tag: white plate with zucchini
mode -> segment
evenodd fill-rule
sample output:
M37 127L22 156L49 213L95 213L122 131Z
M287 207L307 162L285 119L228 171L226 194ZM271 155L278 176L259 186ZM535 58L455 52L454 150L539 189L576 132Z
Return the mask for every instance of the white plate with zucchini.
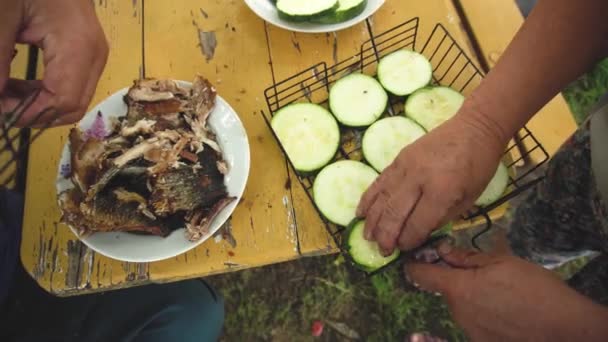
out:
M253 12L266 21L274 25L290 31L310 33L319 33L339 31L355 25L359 23L375 13L383 4L385 0L263 0L244 0Z

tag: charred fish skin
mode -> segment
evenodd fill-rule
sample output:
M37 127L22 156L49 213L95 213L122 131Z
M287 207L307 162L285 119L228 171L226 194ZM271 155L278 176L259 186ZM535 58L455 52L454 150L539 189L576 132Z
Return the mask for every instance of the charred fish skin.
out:
M229 171L216 137L206 122L215 107L218 92L207 79L197 76L189 89L182 88L175 81L151 79L136 80L123 99L128 109L126 116L118 119L106 140L92 140L76 128L70 133L72 170L71 179L76 188L60 194L59 199L63 214L62 220L84 233L117 231L136 232L162 236L166 236L174 229L186 227L186 237L193 241L201 238L219 212L234 200L228 193L224 178Z
M71 168L69 177L71 177L75 185L79 187L81 191L84 191L96 182L96 176L101 166L100 159L106 150L106 146L101 140L91 137L86 139L82 131L78 128L72 128L69 133L70 149L70 157Z
M63 209L61 221L73 227L78 230L79 234L85 236L97 232L110 232L114 231L141 232L164 237L168 236L171 230L163 222L156 220L152 220L144 215L139 213L137 209L138 203L120 203L115 196L107 192L100 193L90 205L82 201L82 195L76 187L60 194L59 202Z
M227 189L224 182L224 175L217 169L217 163L221 156L211 149L206 149L197 155L199 162L198 167L190 166L183 166L177 169L170 169L163 173L157 175L151 179L152 189L150 199L151 205L157 215L164 216L180 210L190 211L198 208L211 206L220 199L228 196Z
M165 216L181 210L186 211L190 211L202 207L209 206L228 194L223 179L207 174L204 174L199 171L194 171L190 168L183 167L175 170L171 170L154 178L152 182L152 192L150 198L151 207L154 209L154 213L160 216Z
M198 211L193 211L185 218L189 221L186 224L186 236L189 241L197 241L208 234L211 224L213 221L223 209L236 200L236 197L225 197L218 201L210 208L199 209Z

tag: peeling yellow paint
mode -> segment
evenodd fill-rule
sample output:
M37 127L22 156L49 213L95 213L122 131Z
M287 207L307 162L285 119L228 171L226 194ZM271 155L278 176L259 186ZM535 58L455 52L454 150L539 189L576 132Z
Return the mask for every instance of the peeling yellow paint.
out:
M99 84L93 103L97 103L111 93L130 84L133 79L143 76L190 80L198 73L214 81L220 95L234 107L246 127L251 147L251 173L244 197L230 221L231 234L237 242L234 247L226 239L210 240L189 252L165 261L138 264L115 261L93 252L80 243L67 227L59 223L59 213L56 204L54 183L58 159L68 131L68 127L48 130L33 145L30 152L26 209L21 257L28 272L33 275L42 287L57 295L71 295L140 285L152 282L166 282L227 272L290 260L303 256L336 252L333 242L294 172L286 166L285 159L261 116L261 110L267 111L263 91L275 80L279 81L324 60L329 65L358 53L362 43L369 39L368 28L363 23L334 34L295 34L267 24L259 18L241 1L183 0L146 2L144 8L141 1L102 0L94 2L111 46L111 53L106 70ZM419 45L428 37L435 24L442 23L472 57L469 42L451 0L389 0L370 21L373 32L382 32L415 16L421 17L419 32ZM201 55L198 27L214 32L217 44L211 59Z

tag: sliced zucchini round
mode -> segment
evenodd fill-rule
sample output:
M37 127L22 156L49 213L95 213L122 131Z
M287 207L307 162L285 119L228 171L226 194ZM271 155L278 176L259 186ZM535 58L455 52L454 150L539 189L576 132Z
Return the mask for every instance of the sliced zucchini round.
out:
M421 54L413 51L404 49L392 53L382 58L378 64L377 73L380 81L384 88L393 94L400 96L408 95L430 83L432 78L432 66L428 59Z
M498 166L496 171L493 177L488 184L485 189L479 197L475 202L476 205L481 206L486 206L491 204L500 198L504 193L508 185L509 179L509 175L507 167L501 162Z
M418 123L429 132L456 114L464 102L464 96L458 92L448 87L439 86L441 87L428 87L418 90L409 96L405 104L405 111L406 115Z
M356 209L363 194L375 180L378 174L373 168L361 162L349 160L343 160L331 164L322 169L318 174L313 185L313 198L316 205L319 210L329 221L342 226L347 226L356 216Z
M329 95L329 102L331 111L336 117L339 122L347 126L355 127L368 126L378 119L383 113L387 106L388 100L388 96L386 92L377 80L367 75L355 73L338 80L330 90Z
M285 20L297 22L310 21L333 13L339 6L338 0L308 0L304 1L300 0L276 0L276 6L278 11L279 17Z
M340 140L340 134L338 125L331 113L321 106L310 103L299 103L286 106L277 112L271 121L271 126L285 150L295 169L302 172L310 172L319 169L329 163L336 154Z
M354 220L347 230L346 243L347 250L353 261L357 266L366 271L371 272L385 266L399 257L400 252L397 248L390 256L384 257L381 252L377 242L373 241L369 241L364 238L364 234L365 220Z
M338 0L339 6L334 12L314 20L314 22L322 24L332 24L344 22L356 17L364 11L367 5L367 0Z
M453 222L448 222L440 228L432 232L430 236L432 237L440 235L450 235L453 229Z
M376 122L369 127L364 134L362 141L362 148L363 154L368 163L380 173L393 162L402 149L416 140L425 134L425 130L412 120L401 116L396 116L382 119Z

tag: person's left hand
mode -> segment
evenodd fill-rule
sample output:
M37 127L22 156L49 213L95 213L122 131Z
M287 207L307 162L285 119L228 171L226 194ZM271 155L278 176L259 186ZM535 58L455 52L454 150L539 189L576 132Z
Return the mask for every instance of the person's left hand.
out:
M577 339L588 341L604 340L608 334L608 309L600 306L570 288L552 272L513 256L487 254L455 249L448 244L442 244L437 251L447 266L416 263L410 263L405 266L406 275L414 284L424 290L438 292L444 296L456 322L460 324L472 341L571 341Z
M0 2L0 112L9 112L37 89L41 90L39 95L18 120L17 126L28 126L63 125L78 121L85 112L93 96L108 56L108 44L101 26L95 12L94 3L86 0L9 0ZM9 78L10 66L13 57L15 43L24 43L38 46L42 50L44 69L43 79L37 81L27 81ZM48 108L54 110L45 112ZM46 114L39 116L42 111Z

